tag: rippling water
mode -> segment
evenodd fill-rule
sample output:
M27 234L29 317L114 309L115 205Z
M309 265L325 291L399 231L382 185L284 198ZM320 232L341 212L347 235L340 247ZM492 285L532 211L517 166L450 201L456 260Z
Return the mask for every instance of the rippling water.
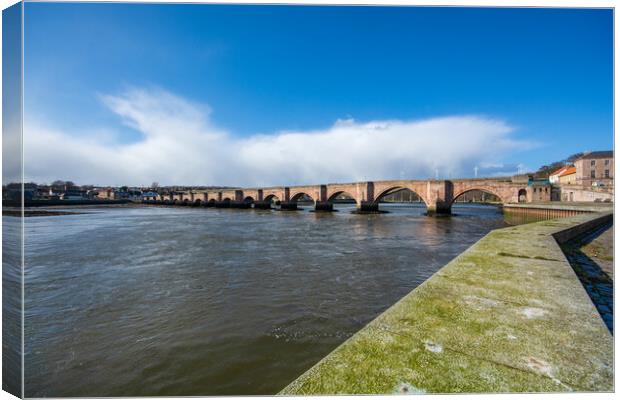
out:
M17 396L21 396L22 335L22 304L21 299L22 277L22 261L21 257L22 235L21 218L3 218L2 235L2 304L3 311L2 318L2 371L3 375L2 389Z
M89 209L87 214L26 218L25 386L27 396L198 395L233 394L275 394L363 326L492 229L504 226L501 212L493 207L454 206L455 217L441 218L426 217L421 207L381 206L393 212L379 215L356 215L341 207L340 212L326 213L150 207Z

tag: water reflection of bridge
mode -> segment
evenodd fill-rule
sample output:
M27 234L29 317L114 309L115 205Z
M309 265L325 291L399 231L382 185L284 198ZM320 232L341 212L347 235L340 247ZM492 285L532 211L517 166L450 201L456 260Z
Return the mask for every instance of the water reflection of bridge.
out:
M294 210L298 208L298 202L312 202L316 211L332 211L335 203L344 197L352 199L359 211L366 212L378 211L379 203L387 196L403 190L408 190L416 194L426 206L429 213L450 214L453 202L464 194L473 191L479 191L489 193L497 197L501 203L512 203L550 200L550 188L542 184L530 184L519 177L509 177L505 178L445 180L405 180L364 182L299 186L256 188L243 188L178 192L159 195L145 199L145 203L192 206L271 209L275 203L283 210Z

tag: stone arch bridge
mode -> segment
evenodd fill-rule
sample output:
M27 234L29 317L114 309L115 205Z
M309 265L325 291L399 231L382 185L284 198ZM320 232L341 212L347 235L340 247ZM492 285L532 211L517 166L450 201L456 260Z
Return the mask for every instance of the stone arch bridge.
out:
M297 186L256 188L238 188L222 190L212 190L177 192L144 199L146 203L193 206L244 208L262 208L269 209L275 203L285 210L295 210L300 200L312 200L316 211L332 211L335 198L345 194L354 200L360 212L377 212L379 203L384 196L405 189L415 192L426 205L429 214L449 214L453 203L460 195L473 190L479 190L495 195L504 203L511 203L550 200L550 187L544 184L532 185L520 177L499 178L442 180L396 180Z

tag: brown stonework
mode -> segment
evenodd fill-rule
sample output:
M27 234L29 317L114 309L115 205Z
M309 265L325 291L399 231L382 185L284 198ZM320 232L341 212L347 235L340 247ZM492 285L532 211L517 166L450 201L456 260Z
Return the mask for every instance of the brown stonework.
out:
M193 202L198 198L207 205L214 203L223 204L227 198L232 204L258 204L262 207L270 203L274 197L292 208L303 195L311 197L318 209L327 210L331 209L330 205L338 195L345 193L353 198L359 209L376 209L379 203L384 196L402 189L407 189L417 194L426 205L429 213L450 213L451 205L457 197L471 190L479 190L494 194L504 203L516 203L520 201L519 193L523 193L521 200L529 202L536 201L549 201L551 194L548 185L546 196L543 185L540 193L537 186L528 186L528 181L510 178L485 179L435 180L397 180L330 184L281 187L237 189L205 191L200 193L178 193L173 196L163 196L162 200L182 202L186 197Z
M614 168L614 159L612 151L597 151L593 152L587 153L574 162L576 169L576 183L585 187L591 187L593 183L601 183L607 186L613 186Z

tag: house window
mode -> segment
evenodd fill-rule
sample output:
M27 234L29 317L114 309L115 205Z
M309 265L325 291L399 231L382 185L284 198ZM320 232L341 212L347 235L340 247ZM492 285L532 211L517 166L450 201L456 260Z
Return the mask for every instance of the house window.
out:
M610 177L609 175L609 171L607 168L604 172L605 174L605 178L609 178Z
M591 160L591 166L595 166L596 162L596 160Z
M604 166L608 166L610 161L611 160L605 160L604 164L606 165Z
M595 170L591 170L591 178L595 178Z

